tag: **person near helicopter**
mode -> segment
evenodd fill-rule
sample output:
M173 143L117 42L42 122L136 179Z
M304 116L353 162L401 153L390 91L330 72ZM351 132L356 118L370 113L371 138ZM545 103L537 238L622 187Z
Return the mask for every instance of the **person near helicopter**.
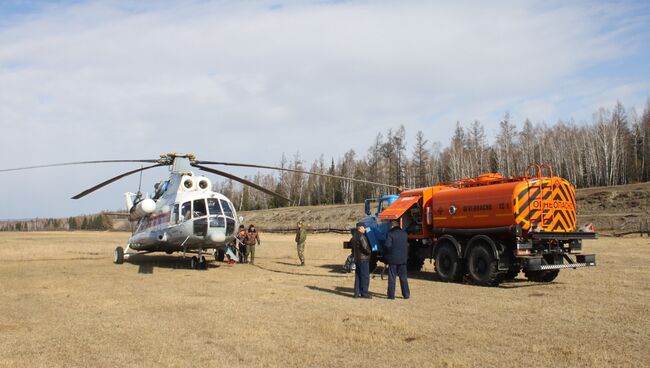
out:
M297 249L298 257L300 261L300 266L305 266L305 259L304 255L305 243L307 236L307 232L304 226L303 220L299 220L297 224L296 232L295 241L297 245Z
M259 235L256 230L253 224L251 224L248 229L245 243L246 245L246 259L249 260L251 265L255 264L254 263L255 257L255 246L260 244L260 240Z
M245 225L240 225L238 233L235 238L238 245L239 255L239 263L247 263L247 248L246 244L247 232L244 226Z

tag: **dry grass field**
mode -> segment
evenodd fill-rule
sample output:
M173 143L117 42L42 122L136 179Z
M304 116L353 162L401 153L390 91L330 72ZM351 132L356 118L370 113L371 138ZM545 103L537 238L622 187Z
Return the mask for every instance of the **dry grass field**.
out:
M373 366L438 367L530 367L552 366L569 367L650 366L650 241L646 238L606 238L585 243L585 252L597 252L597 268L564 271L553 284L533 284L520 278L496 289L438 282L432 273L433 265L425 263L425 271L411 275L412 299L385 300L386 282L378 277L371 280L372 301L352 299L353 275L341 273L340 267L348 253L340 244L347 236L310 235L306 246L307 267L296 267L295 246L290 235L263 235L256 266L211 262L209 271L187 270L190 261L167 255L143 255L122 265L112 265L112 250L126 241L128 233L74 233L0 233L0 366L126 367L130 366L319 367Z

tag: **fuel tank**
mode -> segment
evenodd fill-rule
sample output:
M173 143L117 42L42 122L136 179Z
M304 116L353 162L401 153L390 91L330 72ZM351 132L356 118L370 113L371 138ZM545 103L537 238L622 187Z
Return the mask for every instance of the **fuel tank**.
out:
M524 230L534 230L552 232L570 232L576 229L576 213L575 188L566 180L557 176L528 179L500 179L489 173L490 177L478 177L476 181L438 191L432 194L431 207L433 214L433 227L467 229L502 227L518 225Z
M156 206L155 201L149 198L147 198L139 202L138 202L132 206L129 212L129 220L134 221L146 215L151 213L155 210Z

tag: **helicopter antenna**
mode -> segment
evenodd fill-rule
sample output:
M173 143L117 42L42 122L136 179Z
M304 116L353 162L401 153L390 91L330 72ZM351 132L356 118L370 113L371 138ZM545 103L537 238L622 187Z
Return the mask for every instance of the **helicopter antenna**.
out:
M143 173L142 175L143 170L141 170L139 174L139 182L138 191L136 195L136 201L141 198L142 194L141 191L142 177ZM141 169L145 168L144 167L144 165L141 165Z

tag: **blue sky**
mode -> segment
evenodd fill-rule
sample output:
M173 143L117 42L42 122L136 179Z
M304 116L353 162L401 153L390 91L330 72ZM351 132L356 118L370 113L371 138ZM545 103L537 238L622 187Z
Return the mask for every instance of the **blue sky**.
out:
M506 111L519 126L525 119L552 124L561 119L589 123L598 107L611 108L619 99L631 113L641 114L650 93L650 5L644 1L597 2L525 1L472 2L392 1L299 2L175 1L124 2L120 1L0 1L0 142L1 168L83 160L157 157L160 152L192 152L202 159L277 164L283 152L290 156L297 152L309 163L323 154L336 159L351 147L362 157L376 134L404 124L410 141L420 129L429 141L447 143L456 121L466 124L479 119L492 137ZM0 218L64 216L122 207L122 193L137 185L137 179L126 179L78 202L67 199L73 194L133 166L113 165L101 167L66 168L3 174ZM143 177L151 184L167 174L162 170Z

